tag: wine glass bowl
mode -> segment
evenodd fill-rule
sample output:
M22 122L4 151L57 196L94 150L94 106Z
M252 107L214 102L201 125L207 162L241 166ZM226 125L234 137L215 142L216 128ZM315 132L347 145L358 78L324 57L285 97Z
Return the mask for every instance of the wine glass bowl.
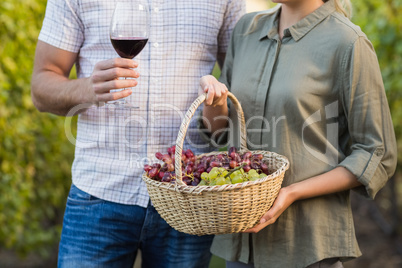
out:
M150 25L149 10L147 2L143 0L133 0L126 2L118 2L115 7L110 26L110 37L112 45L119 56L123 58L132 59L140 53L148 42ZM129 106L125 98L107 103L111 103L119 105ZM121 90L111 90L112 92ZM130 107L134 109L139 107Z

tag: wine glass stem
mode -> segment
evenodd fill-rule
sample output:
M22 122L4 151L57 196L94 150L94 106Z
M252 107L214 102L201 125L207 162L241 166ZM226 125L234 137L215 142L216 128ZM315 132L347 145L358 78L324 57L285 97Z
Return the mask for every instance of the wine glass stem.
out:
M119 104L126 104L127 103L126 98L122 98L117 101ZM123 88L121 91L127 90L127 88ZM124 77L124 80L126 80L126 77Z

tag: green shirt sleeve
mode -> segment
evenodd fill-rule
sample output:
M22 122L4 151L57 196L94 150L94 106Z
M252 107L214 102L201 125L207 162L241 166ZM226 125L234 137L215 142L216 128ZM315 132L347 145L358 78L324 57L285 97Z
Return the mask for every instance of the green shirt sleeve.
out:
M373 199L377 193L385 184L395 171L397 155L396 148L396 141L382 79L377 58L371 43L365 36L360 36L353 44L344 58L342 63L344 72L343 79L343 87L341 91L341 100L343 108L347 121L351 144L350 147L350 154L338 165L346 168L355 175L363 186L356 189L360 194Z

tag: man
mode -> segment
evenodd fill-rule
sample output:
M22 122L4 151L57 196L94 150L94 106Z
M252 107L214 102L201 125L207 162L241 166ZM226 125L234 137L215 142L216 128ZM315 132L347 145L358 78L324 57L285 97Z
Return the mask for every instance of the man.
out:
M198 94L199 77L211 73L216 60L222 64L232 28L245 10L244 0L228 0L178 1L156 0L149 1L151 20L150 38L147 46L134 60L119 58L110 43L109 30L110 21L116 1L108 0L49 0L36 51L32 83L32 100L40 111L64 116L79 113L75 157L72 169L72 185L67 202L59 251L58 267L132 267L137 250L141 248L143 267L207 267L209 263L211 236L198 237L180 233L170 227L157 213L150 202L146 187L141 178L143 163L155 160L154 155L157 151L165 152L168 147L174 144L183 115ZM198 153L209 150L194 131L189 132L184 146ZM127 97L128 104L137 108L121 107L103 103ZM69 79L69 73L75 63L79 79ZM111 93L111 89L129 89Z

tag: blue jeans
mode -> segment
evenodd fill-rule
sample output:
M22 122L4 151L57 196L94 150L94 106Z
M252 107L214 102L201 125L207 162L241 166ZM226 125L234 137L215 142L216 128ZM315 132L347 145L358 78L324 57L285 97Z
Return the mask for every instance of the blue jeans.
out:
M72 185L68 196L59 248L58 267L66 268L95 267L108 267L128 268L133 266L138 248L142 253L142 267L151 268L170 268L208 267L211 258L210 247L213 236L195 236L182 233L175 230L168 225L150 204L147 208L131 205L124 205L106 201L92 196Z

